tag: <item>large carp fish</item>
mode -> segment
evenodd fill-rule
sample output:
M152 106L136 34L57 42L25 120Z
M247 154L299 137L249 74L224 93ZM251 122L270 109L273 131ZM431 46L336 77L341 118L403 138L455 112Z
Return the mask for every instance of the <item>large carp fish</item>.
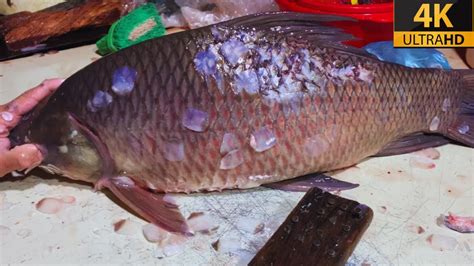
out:
M9 137L14 146L31 142L40 146L44 157L41 168L72 179L93 183L97 189L106 187L134 210L151 222L173 232L187 233L189 229L177 207L163 196L168 192L192 192L254 187L351 166L367 157L379 154L397 154L444 143L446 138L474 147L474 72L466 70L414 69L381 61L361 50L343 45L352 37L330 24L336 19L330 17L292 13L270 13L248 16L198 29L178 33L138 44L100 59L68 78L52 96L41 104L23 120Z

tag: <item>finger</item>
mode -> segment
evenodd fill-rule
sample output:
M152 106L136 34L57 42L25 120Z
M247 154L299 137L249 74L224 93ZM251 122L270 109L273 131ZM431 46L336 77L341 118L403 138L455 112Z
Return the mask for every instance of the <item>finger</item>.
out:
M65 80L61 79L50 79L44 81L39 85L25 92L9 103L8 102L7 107L5 111L17 116L20 116L32 110L40 101L53 93L61 84Z
M4 138L8 136L9 132L7 127L1 123L0 124L0 138Z
M10 147L10 140L7 138L0 138L0 156L2 156L2 153L8 151Z
M11 150L4 152L0 153L0 177L5 175L13 171L34 167L40 164L43 158L43 156L39 149L33 144L27 144L18 146Z
M48 96L54 92L60 85L64 81L61 79L49 79L51 80L46 80L40 85L34 88L27 91L9 103L3 106L0 106L0 125L4 125L9 129L13 128L18 122L22 115L32 110L40 101Z

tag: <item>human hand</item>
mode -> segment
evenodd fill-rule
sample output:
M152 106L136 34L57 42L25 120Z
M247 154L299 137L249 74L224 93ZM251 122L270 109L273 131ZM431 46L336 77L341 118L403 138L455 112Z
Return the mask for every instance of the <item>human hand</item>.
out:
M30 111L43 99L50 95L60 86L63 81L62 79L50 79L27 91L9 103L0 106L0 177L2 177L10 172L35 167L40 164L43 159L43 157L37 146L33 144L26 144L14 147L13 149L10 149L10 142L8 138L9 133L19 122L22 116Z

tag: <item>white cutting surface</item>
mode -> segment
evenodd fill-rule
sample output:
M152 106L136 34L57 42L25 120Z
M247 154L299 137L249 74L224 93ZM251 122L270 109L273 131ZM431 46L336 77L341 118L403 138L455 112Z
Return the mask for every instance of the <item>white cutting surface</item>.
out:
M22 179L0 180L0 263L98 264L215 265L234 265L247 261L261 247L304 194L262 189L176 196L184 214L199 211L212 215L219 225L218 231L211 235L199 235L187 241L184 251L174 256L158 259L159 247L144 240L140 227L146 223L121 208L101 192L93 192L90 186L69 182L63 179L42 179L32 176ZM337 173L335 177L360 184L359 188L340 194L371 206L375 212L374 220L350 260L354 265L397 264L413 263L468 264L474 262L474 235L460 234L436 224L437 216L451 212L465 216L474 216L473 186L474 182L474 150L454 145L448 145L437 149L442 153L433 170L411 166L412 154L367 160L350 169ZM0 63L0 105L47 78L56 77L67 77L97 58L92 45L59 52L55 54L39 55ZM72 196L77 199L58 213L49 215L36 210L35 203L46 197L59 197ZM241 245L241 250L235 254L215 251L210 244L219 239L236 239ZM238 225L243 216L263 222L266 229L259 234L248 233ZM432 235L449 237L455 244L441 250L426 239ZM122 219L131 219L131 225L127 236L114 232L113 223ZM448 49L447 54L453 66L464 67L455 54Z

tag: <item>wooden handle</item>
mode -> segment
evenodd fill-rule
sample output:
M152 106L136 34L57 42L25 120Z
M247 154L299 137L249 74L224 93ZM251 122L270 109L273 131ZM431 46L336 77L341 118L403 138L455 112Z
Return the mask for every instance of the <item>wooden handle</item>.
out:
M317 188L312 188L305 195L288 217L271 238L248 265L344 265L348 259L371 222L373 217L373 211L368 207L357 202L336 196Z

